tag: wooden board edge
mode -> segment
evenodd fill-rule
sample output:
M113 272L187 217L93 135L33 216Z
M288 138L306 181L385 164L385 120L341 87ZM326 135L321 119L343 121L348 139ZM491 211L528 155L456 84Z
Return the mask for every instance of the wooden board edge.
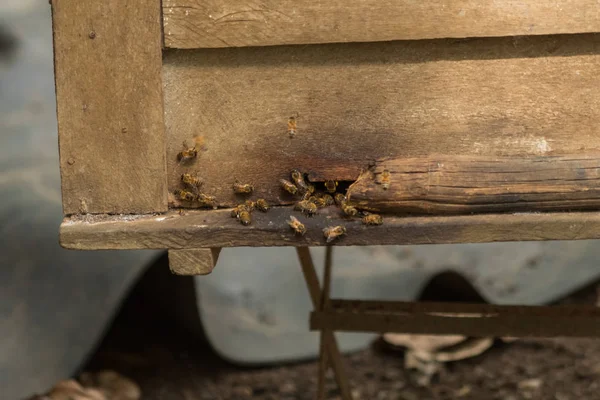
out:
M112 249L182 249L249 246L286 246L299 247L327 245L322 230L325 226L343 224L348 232L330 244L339 246L360 245L393 245L477 243L512 241L578 240L600 238L600 212L491 214L458 216L417 217L384 217L384 224L380 226L365 226L358 220L350 220L340 217L337 210L323 210L315 216L310 218L295 214L287 207L275 207L269 213L256 215L251 226L243 226L230 217L230 210L191 211L183 215L173 211L165 214L133 216L81 216L64 219L60 229L60 243L64 248L83 250ZM303 236L296 235L287 224L290 215L295 215L307 226L307 233Z

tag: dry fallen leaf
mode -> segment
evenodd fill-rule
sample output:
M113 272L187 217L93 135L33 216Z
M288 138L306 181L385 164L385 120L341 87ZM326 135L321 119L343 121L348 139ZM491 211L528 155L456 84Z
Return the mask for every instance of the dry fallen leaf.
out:
M416 335L388 333L383 335L384 341L395 347L405 348L405 368L411 370L416 370L419 374L415 377L418 384L422 386L428 386L432 378L443 370L443 363L462 360L468 358L474 357L483 353L493 345L495 339L489 338L470 338L459 335Z
M80 378L81 382L86 386L93 387L101 391L106 396L108 400L139 400L141 397L141 390L137 384L132 380L121 375L114 371L107 370L94 373L83 373Z

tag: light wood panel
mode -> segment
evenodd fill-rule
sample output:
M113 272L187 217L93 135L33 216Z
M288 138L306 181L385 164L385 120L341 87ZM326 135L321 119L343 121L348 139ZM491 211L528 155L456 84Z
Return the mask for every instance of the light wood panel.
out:
M209 275L215 267L222 248L203 248L201 249L188 249L168 250L169 265L171 272L177 275L191 276L200 275Z
M160 2L153 0L52 0L56 87L63 202L64 214L87 213L145 213L167 210L167 195L161 66L161 16Z
M526 1L508 0L499 1L487 0L416 1L410 0L336 0L324 1L302 0L265 0L258 3L241 0L163 0L165 46L175 48L206 48L342 42L365 42L420 39L531 35L592 32L600 32L600 7L595 0L530 0Z
M600 35L474 39L463 41L442 40L376 43L199 50L166 52L164 70L169 182L170 190L180 187L181 172L197 172L205 180L204 191L217 197L220 205L231 206L240 202L230 189L235 179L255 184L255 197L263 197L275 204L286 204L295 200L281 192L277 182L295 168L307 172L315 179L355 180L363 169L383 158L427 157L431 154L490 156L539 156L600 151L600 91L598 87L600 72ZM194 135L205 136L205 146L194 165L178 165L177 156L184 140L191 140ZM287 126L289 116L297 116L297 133L293 139L288 135Z

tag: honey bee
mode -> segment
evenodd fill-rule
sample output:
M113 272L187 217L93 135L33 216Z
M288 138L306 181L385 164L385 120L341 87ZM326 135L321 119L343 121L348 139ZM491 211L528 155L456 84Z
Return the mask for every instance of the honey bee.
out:
M325 206L329 206L334 204L334 199L330 194L324 193L322 194L320 194L319 197L325 202Z
M181 176L181 180L182 182L187 188L192 189L197 192L198 192L203 184L203 183L198 177L193 175L189 173L183 173Z
M346 200L347 200L345 195L341 193L336 193L334 198L335 202L338 206L340 206L346 202Z
M390 172L386 169L384 169L381 173L380 180L380 184L381 184L383 189L386 190L388 190L390 186Z
M318 208L322 208L327 206L326 200L322 197L318 197L312 196L309 199L309 201L315 204Z
M340 236L346 234L346 228L343 226L331 226L323 229L323 233L326 239L326 242L329 243L331 242Z
M366 225L382 225L383 223L383 219L381 215L375 214L366 214L362 219L362 223Z
M298 189L296 185L289 181L284 179L281 179L280 182L281 187L286 191L291 194L295 195L298 191Z
M242 204L240 204L231 210L231 217L238 218L239 218L240 213L245 211L246 212L250 213L254 210L256 203L250 200L248 200Z
M295 231L296 234L303 235L306 233L306 229L305 225L300 222L296 217L292 216L290 216L290 220L288 221L287 222L291 228Z
M300 191L302 193L308 192L309 191L309 187L305 181L302 173L298 170L295 169L291 171L291 176L292 180Z
M198 196L193 193L186 190L181 189L177 189L173 192L176 197L177 200L184 201L193 201L197 200Z
M317 213L317 207L313 202L306 200L302 200L295 204L294 209L298 211L301 211L309 216L311 216Z
M250 184L243 184L237 180L236 180L233 185L233 191L237 194L249 194L253 192L254 190L254 186Z
M358 212L356 208L352 206L345 204L347 203L342 203L341 208L345 215L352 217L357 215Z
M293 117L289 117L288 122L288 128L287 130L290 137L291 138L295 137L297 130L297 123L296 118L292 116Z
M202 136L198 136L194 138L194 146L190 148L186 141L183 142L183 150L177 154L177 159L180 163L192 161L197 157L199 149L203 146L204 142L204 138Z
M333 180L328 180L324 182L327 192L331 193L335 193L336 190L338 185L338 182Z
M256 207L259 211L264 212L266 212L271 208L265 199L257 199L256 202Z
M196 198L196 200L201 207L206 207L213 208L213 209L217 207L216 204L216 198L213 196L208 195L201 193L199 193Z
M249 211L241 211L238 216L238 219L242 225L246 226L251 224L251 215Z

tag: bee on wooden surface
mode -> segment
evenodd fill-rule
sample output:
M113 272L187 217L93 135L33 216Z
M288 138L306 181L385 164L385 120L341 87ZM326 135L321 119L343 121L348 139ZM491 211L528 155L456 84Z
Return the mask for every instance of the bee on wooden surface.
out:
M256 207L256 202L255 202L251 200L246 200L245 203L244 203L250 212L254 210Z
M318 197L322 199L324 202L326 207L334 204L334 199L331 195L326 193L323 193L318 195Z
M317 207L313 202L306 200L302 200L295 204L294 209L298 211L301 211L309 216L311 216L317 213Z
M366 225L382 225L383 223L383 219L381 215L369 213L362 218L362 223Z
M390 172L386 169L384 169L381 173L380 180L380 184L381 184L383 189L386 190L388 190L390 186L390 176L391 176Z
M296 185L289 181L284 179L281 179L280 182L281 187L286 191L291 194L295 195L298 191L298 189Z
M193 190L197 192L199 191L203 184L203 182L196 176L189 173L183 173L181 176L181 180L184 185L188 188Z
M348 203L342 203L341 208L345 215L352 217L356 216L358 212L356 208L346 204Z
M256 207L259 211L264 212L266 212L271 208L265 199L257 199L256 202Z
M346 202L347 200L346 196L344 194L340 193L336 193L334 198L335 202L338 206L340 206Z
M298 170L295 169L291 171L291 176L292 180L302 194L309 191L309 186L305 181L302 173Z
M238 216L238 220L239 220L241 224L246 226L251 224L251 213L248 211L241 211Z
M292 116L293 117L289 117L288 122L288 129L287 129L289 137L291 138L295 137L295 136L297 132L297 123L296 118Z
M208 195L201 193L199 193L196 200L197 200L198 204L202 207L216 208L217 206L216 198L213 196Z
M250 184L243 184L237 180L236 180L233 185L233 191L237 194L249 194L253 192L254 190L254 186Z
M184 216L187 215L187 214L183 208L180 208L178 212L180 216Z
M326 242L329 243L331 242L342 235L346 234L346 228L343 226L331 226L323 229L323 233L326 239Z
M338 185L338 182L333 180L326 180L324 184L327 191L327 192L331 193L335 193L336 190Z
M189 201L191 202L197 200L197 195L187 190L181 189L177 189L173 192L176 197L177 200L182 201Z
M309 201L313 202L318 208L322 208L327 206L327 202L326 201L323 197L319 197L311 196L311 198L309 198Z
M293 230L294 230L296 234L303 235L306 233L306 229L305 225L300 222L296 217L292 216L290 216L290 220L286 221Z
M187 141L184 141L183 144L184 149L177 154L177 160L181 163L189 162L193 160L197 157L199 149L203 146L204 142L204 137L200 136L194 137L194 144L191 148L187 143Z

